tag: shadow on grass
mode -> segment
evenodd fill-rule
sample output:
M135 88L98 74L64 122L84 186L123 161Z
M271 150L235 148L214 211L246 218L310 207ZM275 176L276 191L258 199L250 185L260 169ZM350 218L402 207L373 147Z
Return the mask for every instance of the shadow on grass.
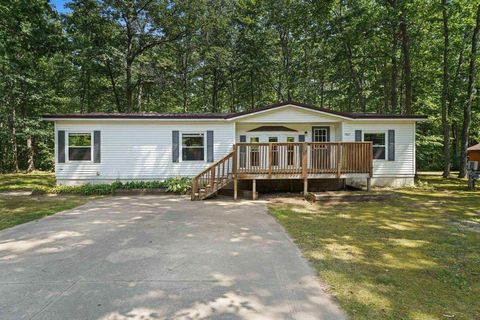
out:
M475 221L480 215L480 192L451 194L428 192L420 190L401 191L398 199L382 202L355 203L330 206L271 205L271 212L293 237L306 256L314 265L322 279L329 284L343 307L353 319L439 319L450 317L457 319L475 319L480 313L480 304L477 299L480 294L480 233L458 227L459 221Z
M28 173L0 174L0 191L29 190L35 187L51 187L55 185L55 174L47 172L39 172Z

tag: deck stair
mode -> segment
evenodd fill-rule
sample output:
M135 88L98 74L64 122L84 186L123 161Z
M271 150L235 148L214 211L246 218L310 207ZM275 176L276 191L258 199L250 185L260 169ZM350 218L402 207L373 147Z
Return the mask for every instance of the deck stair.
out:
M256 195L256 180L269 179L304 179L304 193L308 193L308 179L337 179L353 177L363 177L367 179L367 189L370 190L370 180L373 170L373 147L371 142L302 142L300 143L238 143L233 146L233 150L223 158L214 163L192 179L192 200L202 200L214 196L221 189L233 182L234 199L237 199L238 189L238 180L252 180L252 194Z
M192 179L192 189L191 200L203 200L213 196L221 189L223 188L234 180L235 168L235 151L231 151L230 153L220 160L216 162Z

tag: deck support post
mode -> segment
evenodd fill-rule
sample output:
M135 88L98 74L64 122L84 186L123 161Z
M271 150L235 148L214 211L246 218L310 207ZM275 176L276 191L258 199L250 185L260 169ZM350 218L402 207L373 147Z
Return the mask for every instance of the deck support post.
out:
M252 200L257 200L258 198L258 196L256 190L256 179L253 179L252 182Z
M238 198L238 179L236 178L234 178L234 200L237 200Z
M367 180L367 191L370 192L371 190L371 177L368 177Z
M308 193L308 178L304 178L303 185L304 183L304 189L303 193L305 197Z

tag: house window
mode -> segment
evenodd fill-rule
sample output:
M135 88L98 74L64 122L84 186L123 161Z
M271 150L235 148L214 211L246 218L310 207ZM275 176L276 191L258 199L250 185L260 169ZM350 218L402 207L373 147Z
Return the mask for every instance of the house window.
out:
M385 160L386 158L386 134L384 133L365 133L364 136L364 141L371 141L373 145L373 159L381 160Z
M69 161L91 161L92 157L92 137L91 133L68 133L68 157Z
M313 127L313 131L312 140L314 142L328 142L329 140L329 127Z
M203 133L183 133L182 136L182 161L204 161L205 157L204 158L205 150L205 141Z

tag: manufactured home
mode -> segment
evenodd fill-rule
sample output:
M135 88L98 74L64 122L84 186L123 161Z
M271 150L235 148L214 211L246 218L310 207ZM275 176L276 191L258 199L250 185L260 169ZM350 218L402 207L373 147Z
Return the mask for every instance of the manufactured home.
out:
M214 194L224 187L232 186L236 198L238 183L248 181L255 188L259 181L300 180L306 193L310 181L321 180L326 184L340 181L352 185L398 187L412 185L415 173L415 134L417 122L426 120L423 116L340 112L294 102L284 102L249 111L233 113L177 114L152 113L117 114L103 113L45 115L44 119L55 122L55 173L58 184L73 185L92 183L107 183L116 181L161 180L172 177L192 177L192 198L202 199Z

